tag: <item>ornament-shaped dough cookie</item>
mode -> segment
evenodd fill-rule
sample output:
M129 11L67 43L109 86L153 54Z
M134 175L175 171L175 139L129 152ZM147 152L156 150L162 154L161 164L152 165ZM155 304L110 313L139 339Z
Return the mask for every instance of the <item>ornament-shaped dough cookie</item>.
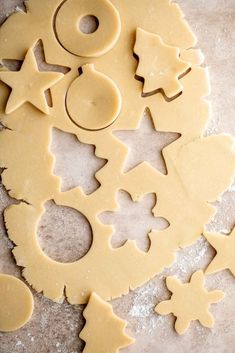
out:
M136 41L134 51L139 57L139 64L136 73L139 76L144 78L144 82L143 93L149 93L162 88L168 98L174 97L182 91L183 87L179 81L179 77L183 74L190 68L190 64L180 59L180 49L175 47L170 46L164 43L162 39L158 34L150 33L138 27L136 37Z
M206 270L206 274L210 274L227 269L229 269L235 277L235 227L229 236L224 235L215 233L204 233L205 237L212 247L216 250L217 254L209 265Z
M71 118L79 127L90 130L97 130L105 128L113 123L120 113L121 107L121 96L119 90L112 80L103 74L95 70L94 64L87 64L82 67L83 74L73 82L69 88L66 99L67 109Z
M87 343L83 352L84 353L118 353L120 349L128 346L134 342L134 340L124 332L127 325L127 323L114 314L113 310L111 305L102 300L99 296L94 293L92 293L88 304L85 310L83 315L86 320L86 324L84 328L80 333L79 337Z
M29 321L31 317L33 312L34 304L33 297L29 289L23 282L16 278L12 276L8 275L0 274L0 331L8 332L14 331L22 327Z
M212 315L209 311L210 304L219 302L224 296L224 292L216 290L209 292L204 288L204 283L205 279L202 271L198 271L193 274L189 283L183 284L177 279L174 277L167 277L166 281L168 289L173 293L170 300L164 301L158 304L155 309L156 312L162 315L166 315L172 313L176 316L175 329L179 334L183 334L188 328L192 320L199 320L203 326L211 328L214 324L214 319Z

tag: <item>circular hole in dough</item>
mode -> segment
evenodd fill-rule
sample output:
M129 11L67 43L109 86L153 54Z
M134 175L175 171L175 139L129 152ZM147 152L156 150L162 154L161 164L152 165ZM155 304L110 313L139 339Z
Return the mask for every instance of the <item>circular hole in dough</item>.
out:
M97 30L99 26L99 21L97 17L93 15L85 15L87 16L83 16L79 22L79 28L82 33L87 34L91 34L97 31Z
M42 217L38 226L37 237L40 247L46 255L55 261L62 263L72 263L79 260L87 254L91 248L93 237L92 230L89 222L83 214L70 207L56 205L54 201L51 200L46 203L45 208L45 212Z
M0 331L5 332L9 332L14 331L24 326L30 319L32 315L34 306L34 302L32 294L28 287L20 280L15 277L8 275L0 274Z

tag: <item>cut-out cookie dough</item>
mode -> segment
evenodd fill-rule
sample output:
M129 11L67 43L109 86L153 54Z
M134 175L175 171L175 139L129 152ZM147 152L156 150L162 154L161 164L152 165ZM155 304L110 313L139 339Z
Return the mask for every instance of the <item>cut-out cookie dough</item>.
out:
M27 102L31 103L33 105L45 114L49 114L49 108L46 99L45 95L45 91L58 82L64 75L60 73L52 72L40 72L38 68L36 60L34 54L33 48L30 48L26 55L20 71L14 72L0 72L0 79L12 89L6 107L6 114L10 114Z
M159 132L154 124L152 117L147 115L146 111L140 123L139 128L134 130L116 131L113 134L127 146L129 151L125 164L124 171L126 172L132 169L138 165L144 162L148 162L150 165L163 174L167 174L166 166L164 159L162 155L162 150L169 145L178 139L181 136L177 133L161 131Z
M119 90L112 80L103 74L96 71L94 65L91 64L82 66L83 73L71 84L68 91L66 101L68 112L72 120L80 127L90 130L98 130L106 127L113 123L120 113L121 107L121 96Z
M103 55L113 47L117 41L119 37L121 29L121 22L118 12L110 0L66 0L59 10L56 16L56 31L58 39L65 49L74 54L79 56L92 57ZM81 31L78 24L85 15L91 15L96 17L98 22L98 27L96 31L88 36Z
M212 303L216 303L223 299L224 295L222 291L217 290L209 292L204 288L205 278L202 271L198 271L193 274L189 283L183 284L175 277L167 277L166 282L168 289L173 293L170 300L164 301L158 304L155 309L156 312L162 315L166 315L173 313L176 317L175 328L178 333L181 334L185 333L189 326L191 321L198 320L204 326L210 328L214 326L214 319L212 315L209 311L209 308Z
M148 32L138 27L136 35L136 41L134 51L138 56L139 62L136 74L144 79L143 93L146 94L157 90L162 89L168 98L174 97L182 91L183 87L179 81L179 77L183 74L190 68L190 64L180 59L180 49L165 44L160 36L156 34Z
M124 320L120 319L113 311L112 306L104 301L96 294L92 293L87 306L83 313L84 318L86 319L86 323L84 328L81 332L79 336L86 344L83 353L93 353L97 352L102 353L118 353L120 349L128 346L134 343L135 340L126 334L125 331L127 324Z
M15 244L14 255L18 264L24 267L23 273L28 282L37 290L53 300L61 300L64 294L72 304L86 303L93 290L104 299L119 297L147 281L173 262L177 250L194 242L204 230L205 225L215 213L215 209L208 202L214 201L229 187L235 168L235 158L232 139L227 136L202 137L209 118L209 105L204 99L209 93L207 70L199 67L201 60L198 50L192 49L197 42L177 5L166 0L112 0L122 23L122 29L118 40L111 50L98 57L89 58L74 55L65 50L56 38L53 25L62 0L29 0L26 14L16 13L1 26L0 39L8 44L0 48L0 58L23 60L29 48L41 38L43 42L46 61L71 68L61 81L51 88L53 104L47 119L39 119L41 112L28 104L6 116L5 108L10 91L6 84L0 83L0 120L7 128L0 133L0 164L4 169L1 179L12 197L28 202L9 207L4 214L9 236ZM142 98L142 83L135 79L136 63L133 52L137 27L160 36L164 43L180 49L183 58L189 58L193 69L180 80L183 87L181 96L170 103L160 94ZM104 129L91 131L73 124L66 108L66 95L71 85L78 77L78 68L91 63L98 72L111 79L121 92L122 108L116 120ZM53 261L44 254L37 241L37 226L44 212L47 200L54 200L56 204L73 208L85 215L92 227L93 241L90 251L79 261L65 264ZM155 216L161 216L169 220L170 226L161 232L152 231L150 235L151 245L147 254L139 251L135 242L130 240L116 250L109 245L113 232L112 226L106 226L99 221L98 215L105 211L115 211L117 207L116 194L121 189L127 191L136 202L149 193L156 193L158 203L154 209ZM75 134L81 142L94 145L96 155L109 161L96 175L101 187L90 195L85 195L81 188L75 188L67 192L61 192L61 180L53 174L54 160L49 150L52 128ZM183 136L163 150L168 174L164 176L148 163L143 162L126 174L123 171L128 152L127 147L113 135L115 131L138 129L142 115L148 106L156 128L159 131L175 131ZM24 35L20 41L16 41L19 28ZM85 33L83 37L89 41L90 35ZM77 28L73 27L73 34L77 34ZM65 1L62 6L72 3Z
M204 236L213 248L216 250L217 254L207 268L205 273L210 274L227 269L229 269L235 277L235 250L234 252L235 246L235 227L230 235L226 236L221 234L204 232Z
M8 275L0 274L0 331L7 332L14 331L24 326L30 319L32 315L34 307L34 303L32 294L28 287L20 280L12 276Z

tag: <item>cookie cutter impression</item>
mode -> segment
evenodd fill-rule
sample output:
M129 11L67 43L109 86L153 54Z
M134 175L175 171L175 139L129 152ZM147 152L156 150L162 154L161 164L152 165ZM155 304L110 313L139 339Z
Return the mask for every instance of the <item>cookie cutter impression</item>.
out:
M91 57L97 57L104 54L114 47L119 37L121 30L121 21L118 12L114 6L110 1L106 0L92 1L94 0L67 0L58 11L55 22L57 37L62 46L71 53L78 56ZM82 32L79 25L81 20L87 16L96 17L98 21L98 28L92 33L87 34Z
M74 123L80 127L89 130L99 130L105 128L113 123L119 115L121 108L121 95L119 90L112 80L102 73L96 71L94 65L88 64L82 67L83 74L76 79L74 81L68 89L66 101L68 113Z

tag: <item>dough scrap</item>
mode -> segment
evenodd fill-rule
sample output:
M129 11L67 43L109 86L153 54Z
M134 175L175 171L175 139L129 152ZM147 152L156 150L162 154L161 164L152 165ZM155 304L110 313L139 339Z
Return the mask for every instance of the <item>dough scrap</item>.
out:
M7 102L6 109L6 114L11 114L25 103L29 102L45 114L49 114L49 108L46 99L45 95L45 91L62 79L64 75L60 73L52 72L40 72L38 68L36 60L34 54L33 48L30 48L27 53L24 60L20 71L16 72L0 72L0 80L2 81L10 87L11 87L12 91Z
M182 334L186 332L192 320L198 320L203 326L211 328L214 324L214 319L212 315L209 311L210 304L219 302L224 296L224 292L217 290L208 292L204 287L205 278L202 271L198 271L193 274L189 283L183 284L175 277L167 277L166 282L168 289L173 293L170 300L164 301L158 304L155 309L156 312L162 315L167 315L172 312L176 317L175 328L178 334Z
M210 244L216 251L217 253L212 261L207 268L205 272L207 274L212 274L222 270L229 269L235 277L235 255L234 251L235 245L235 226L230 234L230 235L226 236L221 234L215 233L204 232L204 236Z
M25 325L30 319L32 315L34 307L34 303L33 296L31 292L27 286L20 280L15 277L8 275L0 274L0 331L5 332L11 332L17 330Z
M81 332L79 336L86 344L83 353L93 353L97 351L100 353L118 353L120 349L128 346L134 343L136 341L129 336L124 331L127 325L127 323L116 315L115 314L111 305L102 300L96 293L92 293L87 306L84 311L83 315L86 320L85 326Z
M23 275L37 291L54 300L62 300L64 292L71 304L86 303L93 291L106 300L118 297L143 284L172 263L179 248L192 244L203 233L205 224L209 222L215 213L215 208L208 203L214 201L230 186L235 169L235 156L232 138L225 135L202 137L211 112L205 98L209 94L208 71L199 66L202 60L198 51L194 49L196 40L177 5L167 0L113 0L112 3L118 13L122 23L122 30L116 45L102 56L89 58L76 56L65 50L55 37L53 25L61 0L29 0L26 14L18 13L13 15L1 26L0 41L8 44L0 48L0 60L6 58L22 60L30 48L41 39L44 47L46 61L72 69L51 90L53 105L46 119L41 119L42 115L39 110L27 103L9 115L5 114L5 108L10 91L6 84L0 83L0 122L8 128L0 132L0 166L6 169L2 172L2 181L12 197L22 201L19 205L10 206L4 214L9 236L16 245L13 252L18 265L24 267ZM135 80L136 62L133 53L136 31L138 27L159 35L166 44L180 49L181 57L191 58L192 70L180 80L183 87L181 96L169 103L160 93L142 98L142 83ZM122 99L122 108L116 120L105 129L94 131L80 128L70 119L65 105L66 95L72 83L78 76L78 69L88 64L94 65L97 71L110 78L119 89ZM37 225L45 210L44 205L49 200L54 200L59 205L71 207L84 214L91 224L93 235L93 244L87 255L77 262L66 264L53 261L43 253L37 241ZM128 192L134 201L141 200L147 193L156 193L157 203L153 213L169 220L170 226L161 232L151 231L151 247L147 253L141 252L133 241L129 241L117 250L110 247L110 239L113 233L112 227L103 225L96 217L103 212L117 209L116 194L121 189ZM81 142L95 145L95 154L109 162L95 175L102 186L93 193L86 196L80 187L61 193L61 179L53 175L54 159L49 150L52 128L75 134ZM125 174L123 170L128 151L127 147L113 135L114 131L138 129L143 112L149 107L157 131L175 131L183 136L163 150L168 173L164 176L145 161ZM20 30L24 35L20 41L15 40ZM94 4L99 5L100 0L96 0ZM151 8L151 21L148 15Z
M136 37L136 41L134 49L135 54L137 54L139 58L139 63L137 69L136 74L144 79L143 93L145 94L162 89L168 98L172 98L181 92L183 88L179 81L179 77L184 74L190 68L190 64L180 59L180 49L169 45L165 44L160 36L156 34L148 32L140 28L137 28Z

